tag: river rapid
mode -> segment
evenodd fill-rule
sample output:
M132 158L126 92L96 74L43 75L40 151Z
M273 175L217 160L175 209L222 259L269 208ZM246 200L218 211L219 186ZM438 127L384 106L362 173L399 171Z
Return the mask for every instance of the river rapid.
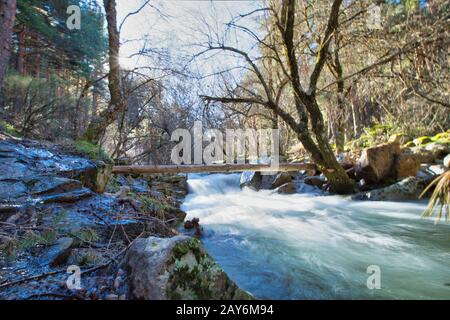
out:
M239 188L239 174L213 174L209 175L190 175L188 181L190 192L182 207L188 214L187 218L199 217L205 232L203 240L205 247L232 279L241 287L261 299L450 299L450 226L442 223L435 225L432 220L421 218L421 213L427 205L423 202L384 202L352 201L345 197L325 195L307 185L300 185L300 193L292 195L281 195L269 190L256 191ZM369 266L379 266L381 288L370 290L367 285Z

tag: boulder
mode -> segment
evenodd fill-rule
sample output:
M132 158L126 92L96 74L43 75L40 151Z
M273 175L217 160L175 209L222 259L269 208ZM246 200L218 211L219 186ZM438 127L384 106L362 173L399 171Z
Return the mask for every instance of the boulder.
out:
M275 189L286 183L292 182L292 177L289 173L283 172L284 173L279 173L275 178L272 183L271 186L272 189Z
M184 236L177 236L170 238L162 238L152 237L135 240L129 249L124 260L124 265L127 272L131 297L136 299L151 300L195 300L252 299L251 295L240 289L224 272L205 251L199 240Z
M296 186L294 182L290 182L282 185L276 189L277 193L282 194L293 194L297 192L297 190Z
M410 153L416 157L420 163L433 163L435 160L435 156L432 152L428 150L424 147L418 146L420 147L414 147L410 148Z
M440 164L434 165L426 164L422 164L419 171L417 172L416 177L420 180L423 185L427 185L433 181L433 180L446 171L446 167L444 165Z
M305 184L318 187L321 188L326 182L326 178L321 176L314 176L312 177L306 177L303 181Z
M357 194L352 197L352 199L357 200L385 201L396 201L417 200L423 188L421 184L419 179L415 177L409 177L396 183L383 188L377 189L362 193Z
M448 168L450 168L450 154L448 154L444 159L443 161L443 165Z
M240 188L242 188L247 187L257 191L260 189L262 180L262 176L260 172L250 171L245 171L241 173L240 184Z
M438 159L443 159L449 152L450 154L450 145L448 144L444 144L436 142L435 142L425 146L425 150L429 151L433 155L435 160Z
M395 178L399 179L403 179L410 176L414 177L417 173L420 168L420 163L417 157L413 155L405 153L401 153L396 155L394 161L393 172Z
M83 187L80 181L61 177L51 176L44 176L30 182L29 184L32 184L31 191L30 189L31 194L39 195L61 193L68 192L80 189Z
M400 154L400 145L393 143L388 143L363 150L361 157L356 164L355 169L356 176L360 179L364 179L365 181L378 182L386 178L391 174L392 168L396 155Z

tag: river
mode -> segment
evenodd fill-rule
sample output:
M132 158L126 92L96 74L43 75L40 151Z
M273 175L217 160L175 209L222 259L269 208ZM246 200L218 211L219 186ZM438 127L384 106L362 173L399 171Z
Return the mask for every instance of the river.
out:
M432 220L420 218L421 213L427 204L423 202L375 202L353 201L341 196L322 195L311 187L303 185L303 192L295 195L280 195L267 190L257 192L249 189L239 190L239 174L213 174L209 175L190 175L188 181L190 192L182 207L188 214L188 218L198 217L205 232L203 240L205 247L232 279L241 287L261 299L450 299L450 226L442 223L435 225ZM369 289L367 283L369 266L378 266L380 271L380 289Z

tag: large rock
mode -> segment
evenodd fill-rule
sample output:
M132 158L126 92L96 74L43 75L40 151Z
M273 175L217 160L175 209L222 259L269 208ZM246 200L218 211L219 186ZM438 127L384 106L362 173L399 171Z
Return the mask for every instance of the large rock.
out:
M446 171L446 167L444 165L440 164L431 165L429 164L422 164L419 171L417 172L416 177L420 180L423 185L427 185L430 183L440 175L444 173Z
M258 190L260 189L262 180L262 176L260 172L250 171L245 171L241 173L240 183L240 187L242 188L247 187L257 191Z
M363 150L361 157L355 167L355 171L358 178L367 181L374 182L378 182L388 177L391 173L395 157L400 153L400 148L399 144L393 143L388 143Z
M136 299L153 300L169 300L173 299L182 300L213 299L217 300L228 299L252 299L250 295L237 287L205 251L199 240L184 236L177 236L170 238L161 238L153 237L135 240L129 249L125 258L124 263L127 271L131 297Z
M411 177L415 177L420 168L420 163L417 157L413 155L405 153L402 153L395 156L393 171L394 177L398 179L402 179L413 176Z
M276 189L277 193L282 194L293 194L297 192L297 190L296 186L294 182L290 182L282 185Z
M288 183L292 181L292 175L286 172L282 172L284 173L280 173L276 176L271 184L271 188L274 189L275 189L286 183Z
M423 188L421 184L419 179L415 177L410 177L391 185L384 188L374 190L362 193L357 194L352 197L355 200L387 201L396 201L417 200Z
M303 182L308 185L309 185L321 188L327 181L325 177L323 176L315 176L311 177L308 177L304 178Z
M432 143L425 146L419 146L410 148L411 153L415 155L419 159L420 163L433 163L437 160L443 159L450 151L450 146L445 144L436 143Z

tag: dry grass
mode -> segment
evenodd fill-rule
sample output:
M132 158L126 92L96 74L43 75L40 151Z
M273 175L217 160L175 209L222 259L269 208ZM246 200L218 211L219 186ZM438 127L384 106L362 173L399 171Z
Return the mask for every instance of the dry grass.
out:
M446 222L449 223L450 213L450 169L437 178L429 185L425 189L420 196L421 198L432 186L436 185L435 189L430 199L427 209L424 211L423 216L427 217L431 217L434 215L436 215L438 223L444 216Z

